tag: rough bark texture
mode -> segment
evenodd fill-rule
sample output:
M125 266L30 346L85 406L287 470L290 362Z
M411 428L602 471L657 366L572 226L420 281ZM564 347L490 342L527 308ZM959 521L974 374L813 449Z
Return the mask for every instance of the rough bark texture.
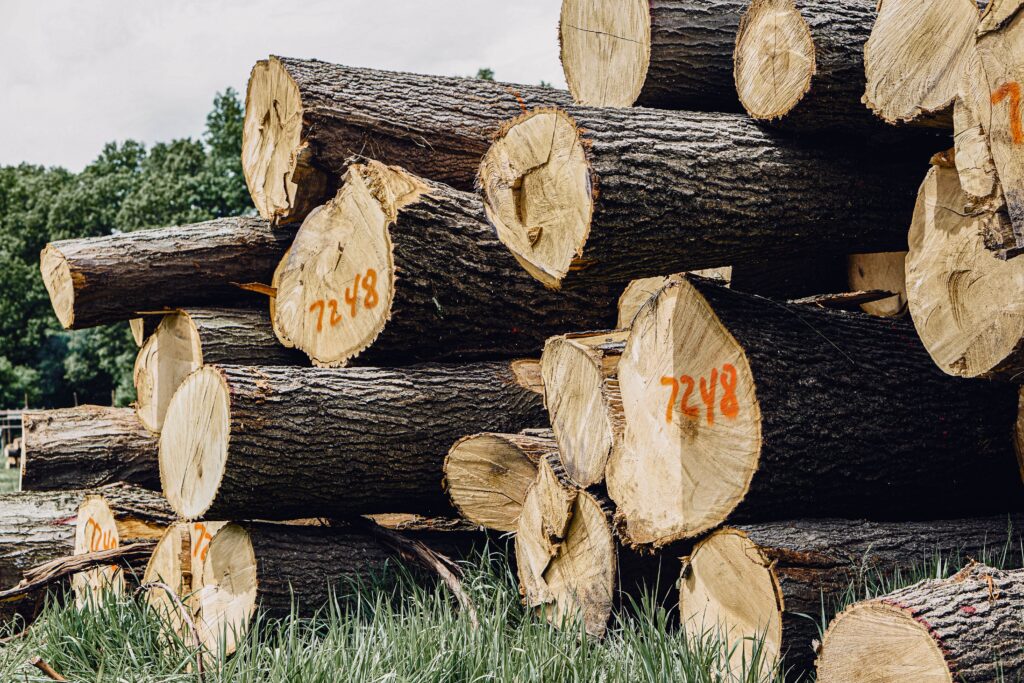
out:
M482 363L467 365L425 365L402 369L350 368L345 370L223 366L218 368L231 393L230 435L226 466L217 496L205 517L212 519L266 518L283 519L354 513L393 512L427 513L451 510L441 485L444 458L451 445L464 434L482 431L511 432L548 423L540 395L518 385L507 363Z
M117 482L126 482L159 491L158 442L139 422L132 408L81 407L25 413L23 417L23 451L21 489L26 491L61 490L101 486Z
M937 368L923 348L911 322L781 303L744 295L694 278L690 279L746 354L752 370L761 417L761 449L758 467L745 497L729 518L738 521L779 519L797 516L867 516L874 519L915 518L992 513L1020 509L1024 490L1013 449L1013 431L1017 413L1016 387L950 377Z
M308 146L309 164L328 176L323 201L338 190L338 181L354 155L403 166L412 172L468 191L473 188L480 160L489 145L490 138L503 122L530 107L570 103L568 93L556 89L484 81L477 79L431 76L346 67L319 61L279 57L280 62L299 88L302 110L302 139Z
M729 285L734 290L780 299L792 299L820 294L843 292L849 289L845 278L844 256L824 256L813 255L801 258L781 258L764 261L733 264Z
M127 484L114 484L95 490L107 504L113 514L120 536L119 541L121 545L143 540L151 540L160 536L164 528L174 522L176 518L165 498L159 494Z
M913 162L901 152L836 151L774 136L744 115L612 109L575 108L571 111L579 128L592 174L595 199L586 242L568 267L561 286L591 286L599 282L626 283L633 278L801 255L819 255L906 249L906 235L917 186ZM488 172L486 159L481 175L490 219L495 222L500 195L512 185Z
M192 322L198 335L201 353L201 363L206 364L262 365L307 365L307 359L300 353L281 345L274 334L269 315L265 309L210 308L206 309L185 308L181 311Z
M66 328L76 329L131 319L141 312L157 311L186 306L260 303L258 296L239 289L234 283L269 283L274 269L290 243L293 233L289 231L273 231L266 220L238 216L185 226L143 230L123 234L49 243L42 253L43 275L58 317ZM50 287L49 265L63 263L71 269L68 277L54 280L55 284L67 284L61 293Z
M1007 569L1020 567L1024 515L1013 514L986 518L894 523L881 523L833 519L788 521L735 527L753 541L769 563L781 589L784 608L782 615L782 641L786 667L804 671L812 670L815 656L812 641L819 639L818 623L805 617L835 609L846 592L866 579L870 581L892 576L898 571L920 571L939 558L957 567L968 560L991 561L1001 560Z

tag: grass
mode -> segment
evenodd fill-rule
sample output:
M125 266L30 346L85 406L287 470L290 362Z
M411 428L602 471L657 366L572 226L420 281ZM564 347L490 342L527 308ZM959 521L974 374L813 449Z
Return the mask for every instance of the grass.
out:
M9 469L0 469L0 493L7 492L16 491L18 487L19 477L19 470L16 468L11 468Z

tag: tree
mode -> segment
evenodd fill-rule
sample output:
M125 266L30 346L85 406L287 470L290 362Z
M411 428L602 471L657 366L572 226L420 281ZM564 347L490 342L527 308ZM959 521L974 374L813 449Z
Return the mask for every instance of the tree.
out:
M494 72L491 68L483 67L478 69L476 76L477 80L478 79L489 81L495 81Z

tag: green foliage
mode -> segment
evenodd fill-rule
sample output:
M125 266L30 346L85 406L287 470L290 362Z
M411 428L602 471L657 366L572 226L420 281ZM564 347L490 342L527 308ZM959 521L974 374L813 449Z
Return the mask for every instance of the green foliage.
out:
M483 67L478 69L477 73L475 78L482 80L491 81L495 81L494 74L495 76L493 69L487 67Z
M215 97L203 140L181 139L146 147L135 140L107 144L96 159L76 175L63 169L26 165L0 167L0 407L21 407L27 401L34 407L64 406L74 403L126 404L135 398L130 375L136 349L125 324L74 332L62 331L54 316L38 270L39 252L47 242L186 223L253 212L241 168L241 135L244 112L236 92L230 88Z

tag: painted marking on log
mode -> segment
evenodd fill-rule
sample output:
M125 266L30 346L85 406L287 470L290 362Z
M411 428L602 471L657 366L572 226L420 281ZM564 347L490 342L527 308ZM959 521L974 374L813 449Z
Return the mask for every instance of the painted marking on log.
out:
M721 385L722 391L721 399L717 401L717 412L728 419L735 419L739 413L739 403L736 395L737 377L737 369L731 364L727 363L722 366L720 373L717 368L713 369L708 377L699 377L700 395L705 407L705 418L709 426L715 423L716 409L717 387ZM700 407L688 405L690 398L696 385L694 378L688 375L682 375L678 378L663 375L660 381L662 386L672 387L666 409L666 423L672 423L676 410L676 402L681 387L686 386L679 401L678 411L688 418L698 418L700 414Z
M992 105L997 105L1008 98L1011 137L1014 144L1024 144L1024 126L1021 119L1021 88L1019 82L1011 81L1005 83L992 93L991 98Z
M93 552L113 549L118 547L118 543L111 531L105 531L91 516L86 522L86 534L88 542L88 552ZM110 565L109 568L115 572L119 570L118 565Z
M193 557L198 558L200 562L204 562L207 555L212 537L204 523L194 523L194 530L199 535L195 546L192 550Z
M377 271L371 267L365 273L356 275L352 286L346 288L343 297L344 302L349 306L350 317L354 319L360 310L359 303L359 295L360 287L365 291L362 298L363 308L370 309L374 308L381 302L377 289ZM316 332L322 332L324 328L324 315L328 307L330 312L328 323L330 327L336 327L344 318L343 314L338 312L339 301L333 298L328 300L320 299L313 302L309 308L309 312L315 312L317 316Z

